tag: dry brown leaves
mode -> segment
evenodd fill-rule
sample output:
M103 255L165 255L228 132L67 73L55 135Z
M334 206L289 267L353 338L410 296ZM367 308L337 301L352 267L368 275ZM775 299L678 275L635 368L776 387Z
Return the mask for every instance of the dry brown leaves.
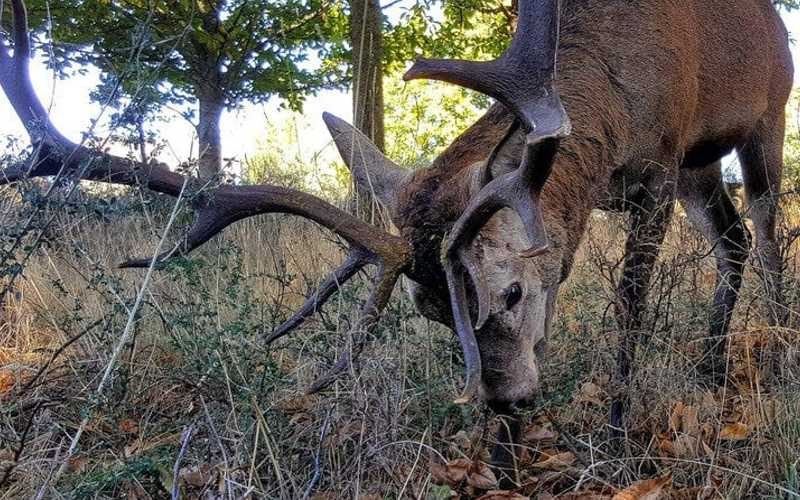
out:
M84 455L76 455L71 457L67 461L67 471L74 473L82 473L84 472L89 461L88 457Z
M302 395L298 396L293 396L278 403L276 407L291 416L290 421L293 425L300 426L308 424L313 419L311 412L318 400L317 396L309 395Z
M471 487L481 490L490 490L497 486L497 480L494 474L485 462L471 460L464 458L458 458L450 461L446 464L433 463L430 470L433 481L436 484L458 487L465 484Z
M672 479L671 475L667 475L660 477L636 482L613 496L611 500L656 500L670 498L666 490L671 485Z
M718 436L720 440L729 441L739 441L747 439L750 434L750 430L748 426L741 422L725 424L720 431Z
M550 444L555 442L558 437L558 433L554 430L551 422L545 420L541 422L531 425L524 430L522 441L523 443L540 444Z
M129 418L127 418L120 421L118 425L120 431L126 434L139 434L139 427L138 423L134 420Z
M4 397L8 393L13 389L16 382L16 378L13 372L9 370L0 370L0 398Z
M277 404L276 407L286 413L293 414L310 411L314 406L317 400L317 397L310 395L302 395L298 396L294 396L284 400Z
M196 466L184 467L179 470L178 478L181 484L194 489L204 489L209 486L215 481L216 473L208 463Z
M703 398L700 412L698 407L679 402L674 405L669 418L669 430L655 435L656 446L662 455L680 458L714 458L714 451L717 441L735 442L750 439L753 435L754 428L763 427L774 421L777 410L768 401L763 404L745 403L744 399L751 400L738 395L730 396L724 405L716 400L712 394L708 393ZM704 422L700 423L699 412L710 416Z
M559 471L567 469L576 461L575 455L571 452L567 451L563 452L557 450L549 449L542 451L538 461L532 464L533 468L537 469Z

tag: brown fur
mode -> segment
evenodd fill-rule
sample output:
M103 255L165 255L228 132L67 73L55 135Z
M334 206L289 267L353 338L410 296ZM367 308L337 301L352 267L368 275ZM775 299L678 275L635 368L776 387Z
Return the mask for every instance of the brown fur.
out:
M712 164L735 147L743 148L759 129L774 130L772 137L762 133L758 140L770 142L773 149L782 145L782 111L791 89L792 69L785 29L769 0L564 0L557 86L573 125L572 135L561 142L554 169L541 195L548 232L561 259L561 280L567 277L593 208L624 206L609 200L645 190L666 204L674 200L680 169L699 169ZM476 163L484 161L512 123L512 116L498 103L464 133L426 169L417 171L398 195L395 223L414 248L415 264L409 275L420 285L416 299L433 303L446 323L448 300L439 259L441 239L474 193L470 185ZM489 224L482 232L489 238L503 238L498 233L516 226ZM780 162L773 159L768 167L772 178L779 178ZM746 163L744 176L764 177ZM698 176L681 176L682 182L690 182ZM521 149L505 153L520 158ZM708 175L719 176L713 167Z
M568 253L575 252L585 228L589 211L600 206L609 193L616 192L612 175L621 168L628 176L642 177L650 162L667 163L675 176L679 165L689 168L708 151L700 166L711 164L746 139L759 122L781 112L791 89L792 69L785 28L768 0L632 1L566 0L564 4L559 61L558 87L573 125L573 134L563 141L556 164L541 196L552 224L562 225ZM432 224L441 223L440 232L458 216L468 200L464 169L486 158L513 120L512 116L498 103L465 132L426 169L418 171L400 195L396 224L410 234L424 228L428 240Z

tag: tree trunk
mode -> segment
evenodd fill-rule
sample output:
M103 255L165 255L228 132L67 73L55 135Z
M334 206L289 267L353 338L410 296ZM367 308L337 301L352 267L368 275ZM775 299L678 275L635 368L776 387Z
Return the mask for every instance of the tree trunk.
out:
M382 77L383 73L382 59L383 53L382 25L380 3L376 0L350 0L350 25L353 72L353 104L354 126L370 138L380 149L384 151L384 118Z
M224 106L224 99L220 93L214 89L199 89L198 93L199 109L199 120L197 128L199 146L198 173L201 178L210 178L218 174L222 168L222 159L220 125L220 121Z

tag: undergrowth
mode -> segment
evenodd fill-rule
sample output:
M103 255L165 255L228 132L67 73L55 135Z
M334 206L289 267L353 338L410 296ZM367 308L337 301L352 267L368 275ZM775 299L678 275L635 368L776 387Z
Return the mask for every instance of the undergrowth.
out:
M263 341L305 298L343 254L336 238L301 220L267 215L238 223L191 258L180 260L157 272L146 290L131 333L103 391L96 391L131 312L145 272L115 269L123 258L151 254L171 208L170 201L121 193L109 202L109 193L41 197L42 184L2 192L3 256L0 283L4 290L0 321L0 498L168 498L174 490L189 498L446 498L477 493L464 482L448 482L436 468L460 458L487 460L497 422L483 406L453 404L463 381L459 343L448 329L420 318L400 288L356 367L321 395L305 395L306 387L352 345L347 333L367 286L366 275L346 287L316 317L291 336L267 347ZM787 328L768 327L763 320L759 278L750 267L732 327L729 383L723 388L706 387L697 371L716 271L706 243L677 215L651 288L647 335L639 349L636 376L631 386L631 422L624 451L608 447L607 410L612 369L619 339L611 305L624 242L624 217L597 213L571 275L562 288L544 373L542 398L528 416L518 494L532 497L608 495L639 480L669 477L671 496L687 498L789 497L799 489L800 425L799 355L795 248L787 235L787 294L792 312ZM778 359L778 374L766 369L768 359ZM78 429L83 433L72 453L68 451Z

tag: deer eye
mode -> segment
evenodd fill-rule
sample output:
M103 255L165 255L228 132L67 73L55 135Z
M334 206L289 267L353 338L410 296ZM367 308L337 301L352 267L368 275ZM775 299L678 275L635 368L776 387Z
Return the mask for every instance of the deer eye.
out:
M522 296L522 291L521 287L519 283L515 282L503 292L504 298L505 296L506 309L509 310L512 308L518 303Z

